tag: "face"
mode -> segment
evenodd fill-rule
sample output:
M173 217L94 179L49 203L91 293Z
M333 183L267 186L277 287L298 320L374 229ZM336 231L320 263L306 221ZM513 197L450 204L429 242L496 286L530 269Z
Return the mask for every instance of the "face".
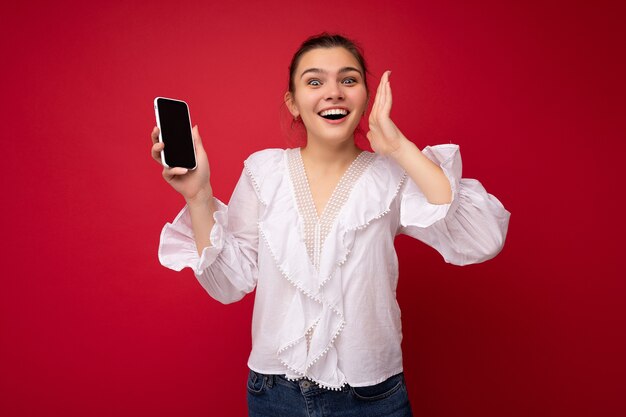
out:
M353 139L353 134L367 106L367 93L364 81L363 71L355 57L346 49L339 47L314 49L302 55L294 76L295 94L287 92L286 97L288 106L292 115L301 117L307 131L307 141L316 140L326 142L338 143Z

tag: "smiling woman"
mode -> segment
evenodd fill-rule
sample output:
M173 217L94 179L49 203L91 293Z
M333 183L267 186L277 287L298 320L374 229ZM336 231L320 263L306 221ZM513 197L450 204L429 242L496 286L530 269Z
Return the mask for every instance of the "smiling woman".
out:
M307 134L307 145L303 150L304 154L317 141L353 146L353 158L356 147L352 138L354 131L366 109L368 96L365 74L365 70L361 65L362 60L349 50L341 46L313 49L300 56L291 70L290 90L285 94L285 101L293 117L304 124ZM336 126L330 129L329 125Z
M304 125L307 136L306 147L291 149L269 149L250 155L228 206L212 196L208 162L197 127L193 130L198 162L196 171L164 167L163 176L184 197L187 204L173 222L163 228L158 256L163 265L175 270L191 267L200 283L212 297L226 304L237 301L256 288L248 382L249 416L356 416L367 415L400 417L412 415L403 375L400 311L395 296L399 271L393 238L404 233L437 249L448 263L463 265L485 261L497 255L505 242L510 212L476 180L462 179L459 146L450 144L419 149L402 134L390 118L392 97L388 71L381 78L370 115L367 137L375 153L360 150L354 142L354 131L366 112L369 96L366 79L367 69L362 54L352 41L340 35L321 34L305 41L292 60L285 102L293 117ZM152 134L152 156L159 164L162 149L156 127Z

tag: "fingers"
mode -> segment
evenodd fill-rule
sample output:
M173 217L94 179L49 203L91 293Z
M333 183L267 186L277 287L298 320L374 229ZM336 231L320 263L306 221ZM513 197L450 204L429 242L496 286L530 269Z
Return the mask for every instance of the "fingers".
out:
M380 99L380 83L377 89L372 107L369 118L370 129L371 128L377 117Z
M385 77L385 75L384 74L382 78L381 76L380 91L380 101L379 105L378 114L379 117L383 115L383 111L385 107L386 101L386 90L385 86L386 82L384 81Z
M385 99L383 108L382 109L382 114L387 117L389 118L392 105L392 95L389 78L391 73L391 71L387 71L385 75L386 75L386 80L384 90Z
M192 135L194 142L195 147L196 145L196 150L202 149L203 151L203 147L201 137L199 133L199 130L198 125L194 125L192 129Z
M192 129L192 134L196 155L199 160L202 159L206 158L206 154L204 149L203 146L201 137L199 131L198 125L194 125Z
M180 176L185 175L188 171L188 169L180 167L175 167L173 168L164 168L162 172L162 174L166 181L170 182L173 179L178 176Z
M376 117L379 111L381 99L381 89L383 81L381 77L381 80L378 85L375 98L374 103L371 114L372 115Z
M161 156L161 152L164 148L164 144L159 141L159 129L155 126L151 133L151 137L153 145L151 149L151 157L158 163L162 166Z
M376 123L380 115L388 116L390 112L391 106L391 97L389 83L389 78L391 71L385 71L382 76L377 89L376 95L372 109L370 115L370 124Z
M160 155L164 148L164 144L162 143L154 143L151 149L151 155L154 160L161 165L162 165L161 157Z
M153 144L151 148L151 155L154 160L162 166L161 152L163 151L165 144L159 141L159 129L156 127L154 127L151 133L151 137ZM201 139L199 132L198 126L197 125L192 128L192 135L197 152L199 150L204 152ZM181 175L186 174L187 170L183 168L171 168L176 170L174 171L168 171L163 173L164 177L171 178L176 175ZM178 170L186 170L183 172Z

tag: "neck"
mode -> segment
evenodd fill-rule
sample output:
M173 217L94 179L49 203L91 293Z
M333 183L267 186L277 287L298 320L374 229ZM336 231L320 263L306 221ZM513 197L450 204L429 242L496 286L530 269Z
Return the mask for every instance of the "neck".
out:
M337 143L331 143L318 141L308 137L306 146L301 148L301 154L304 159L324 170L331 169L342 169L349 165L361 152L354 142L353 138Z

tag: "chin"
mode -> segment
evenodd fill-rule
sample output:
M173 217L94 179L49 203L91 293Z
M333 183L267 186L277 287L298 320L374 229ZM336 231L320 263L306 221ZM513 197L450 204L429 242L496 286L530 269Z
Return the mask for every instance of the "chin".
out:
M347 141L351 141L353 140L356 127L348 126L334 129L323 129L323 131L313 135L313 136L317 138L323 142L328 142L338 144Z
M342 144L346 142L353 142L353 134L348 136L344 135L329 135L317 137L320 142L329 144L338 145Z

